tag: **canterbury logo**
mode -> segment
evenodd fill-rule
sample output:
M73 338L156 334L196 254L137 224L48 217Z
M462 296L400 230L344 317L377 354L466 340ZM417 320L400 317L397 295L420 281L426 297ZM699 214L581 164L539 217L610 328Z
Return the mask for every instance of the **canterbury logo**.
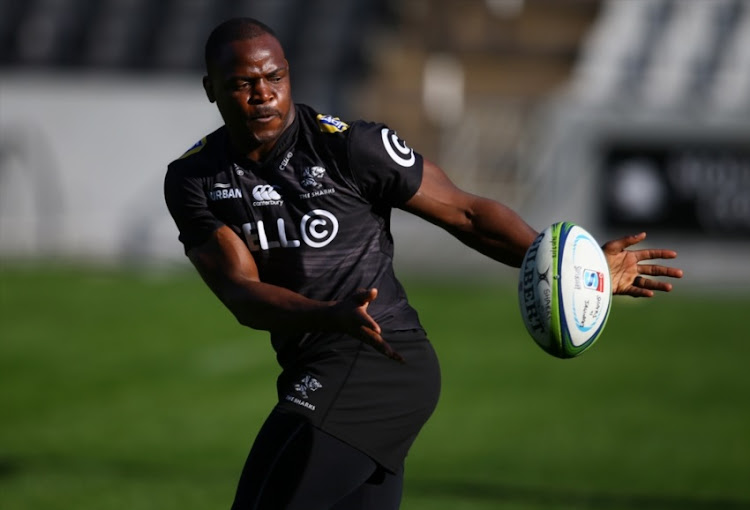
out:
M274 203L278 202L282 200L281 196L272 185L258 185L253 188L252 193L253 198L258 202L262 202L265 203L270 202ZM260 204L254 204L257 205L262 205Z

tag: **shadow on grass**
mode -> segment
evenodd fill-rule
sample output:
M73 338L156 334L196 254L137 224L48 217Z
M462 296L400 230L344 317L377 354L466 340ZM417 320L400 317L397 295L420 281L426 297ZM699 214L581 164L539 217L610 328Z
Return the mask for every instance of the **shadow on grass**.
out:
M429 498L446 498L502 504L506 503L524 503L553 508L568 507L583 509L595 509L682 510L750 510L750 501L727 498L701 498L684 495L611 493L606 492L588 491L584 489L568 489L541 487L536 488L512 486L489 482L457 480L410 480L406 486L406 492L409 496Z
M40 455L21 457L0 457L0 482L10 482L19 477L53 473L62 474L73 477L80 476L89 478L94 477L107 477L127 479L159 479L163 480L176 479L194 480L224 479L228 476L238 476L241 465L236 466L237 472L219 468L207 469L205 464L198 463L190 464L176 464L172 462L153 462L115 459L61 456L53 455Z

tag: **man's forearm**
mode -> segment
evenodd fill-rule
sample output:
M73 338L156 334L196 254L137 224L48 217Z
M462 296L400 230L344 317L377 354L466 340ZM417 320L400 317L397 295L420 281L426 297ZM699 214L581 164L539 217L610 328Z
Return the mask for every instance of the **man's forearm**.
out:
M500 203L491 200L478 198L473 205L469 215L466 228L458 230L452 233L466 245L491 258L513 267L520 267L526 251L538 234L516 213L511 209Z
M216 294L241 324L255 329L271 331L321 331L330 328L330 323L326 319L334 303L314 300L305 297L297 293L281 287L257 281L249 281L238 284L234 283Z

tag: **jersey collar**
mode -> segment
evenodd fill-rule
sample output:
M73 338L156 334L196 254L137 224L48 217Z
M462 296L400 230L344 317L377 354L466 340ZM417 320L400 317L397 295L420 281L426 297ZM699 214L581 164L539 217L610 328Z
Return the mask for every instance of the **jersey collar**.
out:
M243 168L251 170L261 170L268 166L273 164L281 155L286 154L289 150L296 142L299 130L300 120L299 109L295 113L295 117L292 123L281 135L272 149L262 160L257 162L241 156L233 155L229 143L228 135L226 139L228 152L230 155L230 160Z

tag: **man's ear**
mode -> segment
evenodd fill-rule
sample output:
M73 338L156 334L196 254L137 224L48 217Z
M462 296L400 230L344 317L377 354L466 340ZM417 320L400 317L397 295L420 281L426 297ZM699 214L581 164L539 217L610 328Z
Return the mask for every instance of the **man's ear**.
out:
M211 82L207 74L202 80L203 86L207 97L210 102L213 103L216 101L214 92L213 91L213 87Z

